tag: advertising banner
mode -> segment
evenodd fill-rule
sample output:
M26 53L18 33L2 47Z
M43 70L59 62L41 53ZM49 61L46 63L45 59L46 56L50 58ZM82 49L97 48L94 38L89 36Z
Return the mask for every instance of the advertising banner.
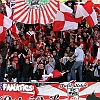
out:
M88 82L90 83L84 82L66 82L62 83L58 83L48 84L43 83L43 84L37 87L36 86L35 84L30 85L28 84L16 84L4 83L0 83L0 100L100 100L100 83L98 82Z
M30 84L32 85L26 84L19 84L5 83L0 83L0 100L34 100L29 98L35 98L36 97L38 93L38 89L37 89L35 84Z

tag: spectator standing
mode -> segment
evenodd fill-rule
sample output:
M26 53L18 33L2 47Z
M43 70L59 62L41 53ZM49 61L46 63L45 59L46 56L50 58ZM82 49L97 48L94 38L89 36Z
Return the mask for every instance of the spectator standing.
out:
M73 66L72 67L71 71L72 75L72 79L75 80L76 80L76 77L75 70L78 69L79 79L79 81L82 81L82 71L83 63L85 55L83 49L82 51L82 47L78 44L76 42L75 46L76 50L75 48L75 52L73 56L72 56L75 60L75 62Z
M4 64L3 59L0 53L0 82L3 82L4 80L5 67Z
M74 60L70 57L68 61L67 61L65 65L65 69L67 73L67 81L70 82L72 78L71 69L74 63Z
M34 61L34 65L33 74L34 79L36 79L36 75L35 75L37 68L38 70L38 66L40 63L40 57L39 57L35 59L37 61Z
M53 50L53 58L55 59L55 63L57 63L59 58L58 54L57 56L57 51L55 50Z
M36 33L34 32L32 27L30 25L29 30L26 34L26 38L28 39L32 38L30 37Z
M95 62L94 65L95 69L94 70L94 75L100 82L100 59L97 59L99 60Z
M8 76L8 80L11 82L17 82L17 75L18 71L16 67L16 62L14 61L12 61L12 63L9 69Z
M93 56L91 56L91 54L89 50L86 50L86 55L84 59L84 61L85 65L88 61L88 63L93 64L94 60Z
M97 82L97 79L94 75L94 66L91 65L89 69L86 74L85 79L84 81L87 82Z
M24 62L22 67L24 68L22 68L21 81L24 82L29 82L29 81L32 77L32 65L30 63L30 58L28 57L25 58L25 64Z
M63 72L65 71L65 65L63 63L63 58L61 57L60 56L58 62L55 66L57 67L55 67L58 71Z
M64 53L63 62L64 66L69 59L67 51L65 51Z
M56 68L60 73L61 71L61 73L65 71L65 65L61 62L63 62L63 58L61 57L60 56L58 62L55 66L55 70ZM65 80L64 74L63 76L62 76L58 78L57 77L57 82L64 82Z
M37 80L41 80L42 78L43 73L44 75L44 64L42 63L40 63L37 68L36 73L35 71L36 79Z
M54 39L49 39L49 43L48 43L45 45L49 47L49 51L52 53L53 50L55 50L55 46L53 40Z
M47 70L47 74L49 74L53 72L55 67L55 62L54 58L50 56L49 58L49 62L45 67L46 72Z

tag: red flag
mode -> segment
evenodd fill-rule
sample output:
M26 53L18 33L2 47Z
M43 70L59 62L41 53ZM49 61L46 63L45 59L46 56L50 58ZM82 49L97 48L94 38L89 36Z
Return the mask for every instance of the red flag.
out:
M56 17L54 21L53 27L53 31L63 31L71 29L73 30L78 28L78 22L79 22L83 19L81 18L77 18L79 19L73 18L72 14L73 10L69 7L67 6L63 3L59 3L58 7L59 9L59 10L56 15Z
M8 17L11 19L13 19L12 13L12 9L10 8L5 4L7 16Z
M53 76L52 78L57 78L63 76L63 74L57 70L55 70L52 72Z
M94 4L94 8L99 15L100 13L100 4Z
M6 30L4 28L2 33L0 33L0 41L3 42L5 41L6 34Z
M63 76L64 73L59 72L58 70L54 70L53 72L48 75L42 75L42 79L38 81L41 82L45 82L49 80L51 78L57 78Z
M72 13L74 11L72 9L63 3L59 2L58 6L58 10L62 12L67 12Z
M34 85L34 89L35 93L33 93L34 98L36 98L38 93L39 93L39 92L35 84Z
M19 32L17 28L16 24L15 22L12 26L12 34L14 38L19 39L20 39L19 35L18 34Z
M0 14L0 41L4 42L6 34L6 30L10 28L11 28L12 24L12 20L5 16L6 15Z
M78 28L78 22L79 22L83 19L81 18L73 18L71 14L68 12L62 12L58 11L53 25L53 31L63 31L71 29L74 30Z
M12 24L12 20L5 16L6 15L0 14L0 33L4 32L3 31L3 27L4 28L8 29L11 28Z
M90 27L92 27L98 23L97 18L97 16L95 10L93 8L93 3L91 1L87 1L85 4L81 5L77 5L76 16L75 14L76 18L82 17L83 16L86 20Z

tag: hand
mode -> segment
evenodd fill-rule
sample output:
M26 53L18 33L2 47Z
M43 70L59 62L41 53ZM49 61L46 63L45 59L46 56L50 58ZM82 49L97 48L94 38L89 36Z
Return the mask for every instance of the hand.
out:
M18 55L18 58L20 58L20 57L22 53Z
M75 73L77 73L77 70L75 70Z
M69 72L69 70L65 71L68 72Z
M8 56L8 52L6 55L6 59L7 59L9 55Z
M15 55L13 54L10 56L13 57Z
M52 53L51 56L52 57L53 57Z
M9 76L7 75L9 74L5 74L5 77Z
M29 80L33 79L31 78L30 76Z

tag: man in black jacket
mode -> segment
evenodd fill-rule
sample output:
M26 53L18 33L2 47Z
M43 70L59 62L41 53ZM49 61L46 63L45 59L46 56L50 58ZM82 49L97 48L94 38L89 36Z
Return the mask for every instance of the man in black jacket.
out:
M68 82L71 81L72 76L71 71L71 69L74 63L74 60L70 57L68 61L67 61L65 65L65 69L67 73L67 80Z
M0 53L0 82L3 82L4 80L5 67L5 58L4 61Z
M84 81L87 82L97 82L97 79L94 75L94 66L91 65L90 68L86 73L86 75Z
M8 78L10 82L17 82L17 77L18 71L16 67L16 63L13 61L12 60L12 65L10 66L8 74Z
M21 77L22 75L21 80L23 82L29 82L29 81L32 77L32 66L28 57L25 58L25 63L22 64L22 73Z
M55 70L56 69L60 72L64 72L65 70L65 65L61 62L63 61L62 57L59 57L59 61L58 62L55 66ZM65 79L64 75L56 79L58 83L59 82L64 82L65 80Z

